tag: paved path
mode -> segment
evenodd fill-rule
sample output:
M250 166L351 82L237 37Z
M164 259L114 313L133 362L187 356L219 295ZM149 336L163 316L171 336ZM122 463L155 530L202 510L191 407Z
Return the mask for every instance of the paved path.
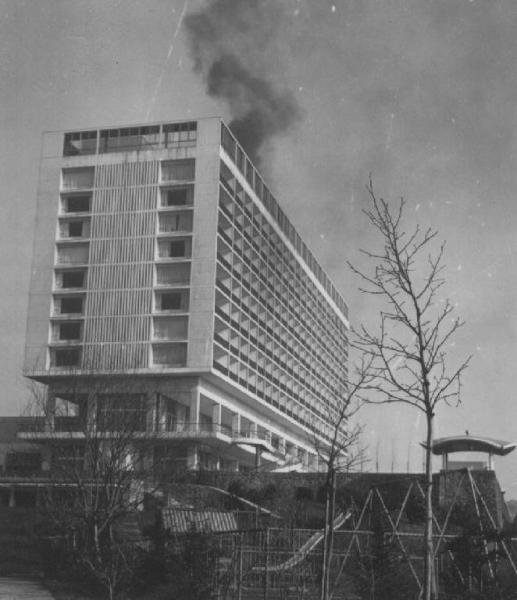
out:
M16 577L0 577L0 600L52 600L54 597L36 580L25 579Z

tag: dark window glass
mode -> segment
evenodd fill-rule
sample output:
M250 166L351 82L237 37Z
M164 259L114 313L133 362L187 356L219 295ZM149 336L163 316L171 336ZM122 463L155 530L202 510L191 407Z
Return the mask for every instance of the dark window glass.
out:
M161 164L161 181L190 181L195 179L195 159L177 159L179 160L163 161Z
M80 339L81 329L81 324L78 322L71 323L61 323L59 327L59 340L75 340Z
M68 227L69 231L69 236L72 237L82 237L83 233L83 223L80 221L73 221L75 222L70 222Z
M76 297L72 297L68 298L61 298L61 314L69 314L74 313L79 314L83 312L83 299Z
M72 349L65 349L55 350L55 366L60 367L79 366L80 353L78 348L74 348Z
M96 151L96 147L97 131L87 131L85 132L80 132L66 133L64 137L64 141L63 156L70 156L90 154L94 154Z
M171 242L170 241L169 250L169 257L184 257L186 249L185 240L176 240Z
M180 310L182 307L182 294L179 292L172 292L170 293L162 294L161 299L161 310Z
M34 452L10 452L6 455L5 464L5 468L8 473L21 474L27 474L36 472L41 470L41 454Z
M67 198L66 208L67 212L89 212L90 208L90 196L71 196Z
M177 188L179 189L167 190L167 206L179 206L187 204L187 188Z
M74 288L83 287L84 283L84 271L65 271L62 275L62 288Z

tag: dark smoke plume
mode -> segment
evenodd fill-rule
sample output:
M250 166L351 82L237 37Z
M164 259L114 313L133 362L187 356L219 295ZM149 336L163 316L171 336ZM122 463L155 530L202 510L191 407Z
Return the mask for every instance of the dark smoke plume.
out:
M230 128L252 160L257 165L260 161L260 152L265 142L274 136L288 131L300 118L301 112L294 95L288 90L280 90L273 80L264 74L267 66L264 62L268 47L275 42L275 36L284 13L276 0L214 0L202 11L188 15L185 21L191 47L194 68L204 79L208 94L225 101L232 117Z

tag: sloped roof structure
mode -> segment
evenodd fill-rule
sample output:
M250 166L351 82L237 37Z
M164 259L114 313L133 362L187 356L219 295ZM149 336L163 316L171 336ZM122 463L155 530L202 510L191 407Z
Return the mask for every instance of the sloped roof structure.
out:
M453 436L434 440L432 444L432 452L436 455L440 455L458 452L484 452L489 454L503 456L508 454L515 449L517 443L510 442L483 437L469 434L470 435Z

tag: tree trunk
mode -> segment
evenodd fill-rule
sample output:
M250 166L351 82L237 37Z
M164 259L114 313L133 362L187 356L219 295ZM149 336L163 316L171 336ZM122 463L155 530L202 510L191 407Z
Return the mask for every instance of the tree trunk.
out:
M326 502L325 525L323 541L322 579L321 592L321 600L328 600L330 592L330 569L332 557L334 530L335 504L336 471L333 466L329 469L326 496Z
M427 424L425 468L425 503L426 509L424 539L424 600L434 600L435 597L433 581L434 561L433 526L432 483L432 453L431 449L433 438L433 414L427 413L426 418Z

